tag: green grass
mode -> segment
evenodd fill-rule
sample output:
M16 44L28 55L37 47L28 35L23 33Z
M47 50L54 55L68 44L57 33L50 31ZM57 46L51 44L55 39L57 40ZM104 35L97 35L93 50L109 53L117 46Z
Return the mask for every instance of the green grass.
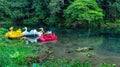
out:
M33 47L33 45L27 45L23 43L22 44L18 41L12 41L14 42L10 42L8 43L10 44L6 44L9 42L6 43L0 43L0 65L2 65L2 67L6 67L6 65L10 65L10 66L14 64L15 66L17 65L20 66L18 65L22 66L20 65L26 65L27 64L25 59L27 58L25 57L32 56L33 56L37 54L37 51L38 53L40 48L41 50L41 47Z
M30 66L33 67L95 67L93 66L92 66L90 61L86 61L83 63L78 62L80 61L74 60L69 61L65 60L57 59L56 60L52 61L54 60L48 60L41 64L37 63L34 63ZM115 67L117 65L113 64L105 63L107 64L101 64L97 66L99 67Z
M6 29L2 28L0 28L0 67L8 67L6 66L13 67L19 67L27 65L26 58L26 57L31 56L31 57L34 56L39 52L40 52L41 46L36 46L36 44L30 44L26 45L24 41L18 39L14 40L10 40L8 39L4 36L6 32Z

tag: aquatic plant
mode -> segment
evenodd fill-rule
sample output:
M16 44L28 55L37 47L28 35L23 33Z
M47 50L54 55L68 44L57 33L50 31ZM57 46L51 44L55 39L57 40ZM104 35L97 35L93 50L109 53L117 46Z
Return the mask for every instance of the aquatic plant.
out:
M80 63L80 62L76 60L68 62L67 64L66 61L67 60L57 59L55 61L51 60L53 61L48 61L48 60L45 62L41 64L39 63L34 63L33 62L32 67L95 67L93 66L92 66L90 61L85 61L84 63ZM108 63L104 64L100 64L99 66L96 67L115 67L117 65L113 64L109 64Z
M101 63L99 67L116 67L116 64L112 64L106 63Z

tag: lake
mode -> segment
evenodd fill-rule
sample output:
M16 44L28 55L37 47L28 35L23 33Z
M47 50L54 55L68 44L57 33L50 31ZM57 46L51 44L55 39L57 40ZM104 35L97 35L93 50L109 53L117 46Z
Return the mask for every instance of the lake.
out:
M54 32L58 37L58 38L57 42L53 41L54 42L49 42L43 43L47 46L53 50L54 50L54 51L53 55L58 58L68 58L77 59L81 61L82 62L86 60L92 60L92 63L94 66L100 63L104 63L105 62L109 63L113 63L117 64L118 67L120 67L120 36L119 32L120 34L120 29L108 29L104 28L100 29L72 29L56 28L47 28L44 30L50 30ZM78 52L75 50L79 48L80 47L93 47L93 50L86 51L82 52ZM89 54L93 55L90 57L86 56Z

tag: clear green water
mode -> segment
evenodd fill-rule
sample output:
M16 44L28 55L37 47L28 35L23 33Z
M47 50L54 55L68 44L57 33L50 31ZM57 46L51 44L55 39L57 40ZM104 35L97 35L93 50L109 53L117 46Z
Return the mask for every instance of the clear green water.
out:
M48 42L44 45L46 45L52 49L54 50L54 54L52 54L56 57L61 58L65 58L67 57L82 60L80 61L89 60L93 60L93 64L95 64L96 66L97 63L104 62L119 64L117 65L120 66L120 38L119 33L120 31L117 29L60 29L52 28L48 29L50 28L46 29L47 30L52 30L54 32L58 35L58 41L55 43ZM75 50L79 47L89 47L89 46L94 48L94 50L92 50L84 52L76 52ZM89 53L93 55L91 58L88 58L87 54Z

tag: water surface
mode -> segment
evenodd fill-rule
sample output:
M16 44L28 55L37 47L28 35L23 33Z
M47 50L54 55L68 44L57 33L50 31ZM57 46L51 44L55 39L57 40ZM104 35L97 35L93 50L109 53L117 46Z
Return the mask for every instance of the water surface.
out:
M46 45L54 50L54 56L60 58L65 58L67 57L82 60L80 61L91 60L93 61L93 65L95 65L103 62L112 63L118 64L118 67L120 66L120 37L119 35L120 31L117 29L66 29L50 28L46 28L46 30L51 30L58 35L58 41L55 43L46 43ZM79 47L93 47L94 49L94 50L83 52L78 52L74 51ZM93 55L90 59L87 55L88 53L89 55L89 53Z

